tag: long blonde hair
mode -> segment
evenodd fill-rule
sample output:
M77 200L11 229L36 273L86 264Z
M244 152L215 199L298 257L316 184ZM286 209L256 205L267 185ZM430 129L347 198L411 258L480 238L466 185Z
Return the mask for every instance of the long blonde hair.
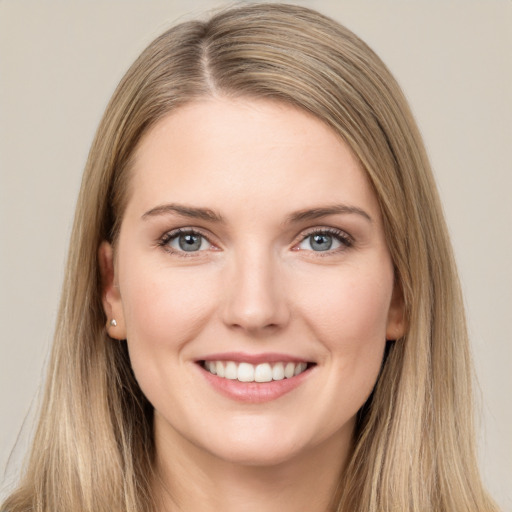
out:
M339 24L311 10L285 4L252 4L223 11L205 22L185 22L164 33L145 50L122 79L104 115L89 154L78 201L59 315L40 418L27 468L19 487L3 505L5 511L72 512L140 512L155 509L150 492L153 460L152 409L134 379L124 342L114 342L106 335L97 254L102 239L115 242L126 203L131 158L142 136L164 115L197 98L214 95L267 98L292 104L324 121L348 143L366 171L379 200L397 280L403 292L408 324L406 336L389 344L382 371L372 396L360 412L353 453L333 500L335 510L346 512L457 512L498 510L483 490L476 464L471 401L471 366L463 308L455 265L439 199L421 138L403 94L384 64L360 39Z

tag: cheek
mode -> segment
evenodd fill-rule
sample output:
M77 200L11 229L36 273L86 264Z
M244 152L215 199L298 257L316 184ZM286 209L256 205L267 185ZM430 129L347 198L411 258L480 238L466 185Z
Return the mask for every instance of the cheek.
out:
M127 341L131 364L141 390L156 409L164 411L179 409L183 402L194 404L194 399L190 394L194 386L190 372L186 371L186 347L197 337L211 317L217 283L213 275L206 276L202 270L189 268L171 268L146 262L142 265L143 258L137 259L125 260L127 272L124 277L121 293L126 324ZM180 390L175 394L170 390Z
M170 351L174 354L190 341L196 337L211 314L214 303L216 280L214 275L205 275L205 271L195 268L167 268L156 265L138 265L137 261L127 261L126 268L131 269L126 274L121 291L129 348L134 357L139 354L157 359L165 352ZM136 361L132 361L135 367Z
M366 272L362 269L349 269L343 271L333 272L326 276L321 280L310 283L310 293L306 294L302 293L303 300L302 309L311 312L307 316L321 331L325 340L335 341L335 346L364 344L375 339L385 339L388 314L392 294L393 278L392 271L387 271L386 267L381 272Z
M362 268L349 268L333 272L328 276L311 284L309 300L303 300L301 306L309 328L326 349L326 357L333 370L330 375L331 389L335 396L343 388L348 408L356 410L363 404L373 388L379 373L386 343L386 331L388 312L392 293L393 275L391 268L377 264L372 272ZM322 293L312 293L321 284Z

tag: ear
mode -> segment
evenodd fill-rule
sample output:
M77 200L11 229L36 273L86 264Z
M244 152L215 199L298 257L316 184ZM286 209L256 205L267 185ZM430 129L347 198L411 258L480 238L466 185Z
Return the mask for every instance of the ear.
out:
M120 340L126 339L126 331L121 296L116 281L113 250L110 243L103 241L100 246L98 252L98 260L101 277L102 297L103 308L107 319L106 327L108 335L112 338Z
M386 333L386 339L389 341L398 339L404 336L406 330L405 311L405 307L401 285L396 281L394 287L388 314Z

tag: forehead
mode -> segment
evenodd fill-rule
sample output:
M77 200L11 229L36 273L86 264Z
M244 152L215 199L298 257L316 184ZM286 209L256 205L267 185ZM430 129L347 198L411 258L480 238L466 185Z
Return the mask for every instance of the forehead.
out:
M268 100L258 100L217 98L197 101L180 108L159 121L144 137L135 154L131 180L131 201L140 209L153 207L157 204L175 201L201 203L205 206L255 205L270 207L275 211L278 207L303 208L319 202L361 202L376 213L376 198L365 174L350 149L335 132L319 119L290 105Z

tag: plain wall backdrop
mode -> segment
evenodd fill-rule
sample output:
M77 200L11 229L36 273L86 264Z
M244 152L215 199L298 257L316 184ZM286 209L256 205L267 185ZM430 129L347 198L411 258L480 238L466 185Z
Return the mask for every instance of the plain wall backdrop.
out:
M145 46L170 25L222 4L210 1L105 0L101 1L0 0L0 327L0 481L5 492L18 472L32 423L28 410L35 407L53 331L74 207L84 164L93 135L109 98L126 69ZM427 1L310 0L294 2L318 9L346 25L373 47L394 73L410 101L426 143L443 200L463 284L481 400L479 439L482 470L489 488L505 511L512 511L512 337L509 325L512 317L512 45L512 2L508 0ZM4 477L5 466L23 423L24 427Z

